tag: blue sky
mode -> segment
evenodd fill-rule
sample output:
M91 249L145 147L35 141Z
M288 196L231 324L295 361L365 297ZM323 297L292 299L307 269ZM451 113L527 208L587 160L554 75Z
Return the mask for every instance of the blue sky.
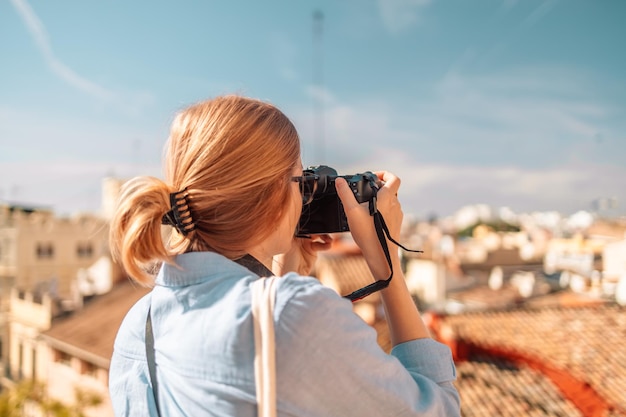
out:
M618 198L620 214L626 214L626 37L626 0L508 0L174 1L83 1L3 0L0 9L0 199L51 206L60 213L99 210L101 178L108 175L126 177L143 174L161 176L161 153L174 112L186 105L218 94L238 93L274 102L293 120L301 135L304 164L328 164L343 174L386 169L397 173L403 180L400 197L406 214L451 214L465 204L485 203L494 207L507 206L517 212L557 210L567 215L590 207L595 198ZM323 12L322 35L313 39L313 11Z

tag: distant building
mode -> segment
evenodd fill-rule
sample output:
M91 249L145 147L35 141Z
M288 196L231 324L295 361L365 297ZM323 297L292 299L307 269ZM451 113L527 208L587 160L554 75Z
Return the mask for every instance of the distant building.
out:
M36 376L36 367L28 368L33 360L23 346L17 348L16 341L11 339L11 335L22 338L21 325L15 322L16 317L25 317L16 306L28 304L30 311L43 308L50 317L44 318L45 322L81 307L84 298L108 292L114 284L125 277L120 267L111 261L108 241L109 223L123 181L111 178L103 179L102 202L102 216L95 214L78 214L68 217L60 217L48 208L0 202L0 361L5 370L0 373L19 379L23 377L25 370L31 377ZM32 331L39 332L42 326L30 326ZM18 310L10 311L11 299ZM23 366L14 367L18 357ZM13 291L22 297L11 297Z
M617 282L621 277L626 276L626 239L619 241L610 243L605 246L603 250L603 278L615 282Z
M544 259L544 266L545 270L551 273L565 270L585 276L590 276L593 270L597 269L596 260L599 260L605 243L587 239L582 234L577 234L570 238L552 239L549 244Z
M407 286L411 294L422 304L430 306L440 306L445 302L446 296L446 291L447 271L443 262L437 262L429 259L409 258L406 262L406 276Z
M47 292L62 298L71 298L74 294L73 284L79 270L90 266L103 255L108 255L108 222L97 216L88 214L65 218L56 216L52 211L30 207L10 205L0 205L0 287L4 299L8 296L8 290L13 287L36 292Z
M70 310L80 304L82 296L92 294L79 292L79 274L82 278L82 288L87 287L86 283L93 283L92 287L102 280L109 280L109 284L121 276L121 271L110 262L108 243L108 223L98 216L85 214L67 218L56 216L51 210L25 206L0 204L0 356L3 365L7 365L6 346L10 343L7 326L8 303L12 289L32 293L34 298L42 298L45 293L62 309ZM102 271L94 273L93 265L102 258L104 263L108 263L110 270L106 277L101 277Z
M95 297L74 313L59 316L54 302L48 295L38 298L31 293L13 290L10 300L10 361L4 385L10 385L23 379L36 380L45 384L47 396L68 405L75 404L77 389L98 395L102 400L102 405L84 410L86 417L109 417L113 415L108 393L108 374L115 336L126 313L137 300L147 293L149 289L137 286L128 279L117 284L106 294Z
M607 244L603 251L602 289L604 293L614 296L617 302L622 306L626 306L626 239Z

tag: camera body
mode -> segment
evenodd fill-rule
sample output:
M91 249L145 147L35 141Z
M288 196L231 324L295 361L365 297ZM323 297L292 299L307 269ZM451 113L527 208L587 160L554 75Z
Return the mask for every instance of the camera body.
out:
M317 182L311 203L303 207L299 223L297 235L302 236L350 231L343 206L337 194L335 183L336 178L344 178L347 182L358 202L362 203L371 201L375 196L380 185L378 177L370 171L358 174L338 176L336 169L323 165L309 167L304 170L304 174L312 174L317 176Z

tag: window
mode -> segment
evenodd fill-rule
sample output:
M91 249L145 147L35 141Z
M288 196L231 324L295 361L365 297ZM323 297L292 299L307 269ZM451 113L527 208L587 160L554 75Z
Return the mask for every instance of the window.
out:
M92 363L90 362L85 361L81 361L81 374L83 375L87 375L91 377L96 378L97 376L98 367Z
M46 259L53 258L54 256L54 248L52 243L50 242L45 242L43 243L41 242L37 244L36 251L37 258L42 259Z
M78 258L91 258L93 255L93 246L91 242L79 242L77 245L77 254Z
M71 362L72 356L67 353L62 351L56 350L55 349L54 357L54 361L68 366L71 366Z

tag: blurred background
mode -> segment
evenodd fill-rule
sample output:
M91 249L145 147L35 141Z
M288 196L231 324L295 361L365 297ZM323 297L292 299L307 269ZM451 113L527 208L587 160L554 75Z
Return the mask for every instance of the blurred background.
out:
M282 1L110 1L106 2L11 0L0 2L0 200L46 205L61 213L96 210L100 206L101 180L103 176L161 175L160 156L174 112L187 105L219 94L238 93L274 102L295 122L302 138L304 164L328 164L344 174L383 169L392 170L402 178L401 200L406 213L422 216L450 214L463 205L480 203L508 207L517 212L556 210L567 215L600 205L616 214L626 214L626 56L624 52L626 1L493 0L465 1L411 0L286 2Z
M406 218L400 239L407 247L424 250L423 254L400 253L407 285L434 338L448 345L454 355L463 416L626 416L626 52L626 0L533 0L150 1L0 0L0 416L20 416L55 409L59 415L113 416L107 388L109 363L117 330L128 309L150 289L136 286L110 257L107 226L122 182L135 175L161 176L161 157L171 120L181 107L218 95L235 93L270 101L282 109L300 130L304 165L326 164L345 174L387 169L402 177L400 196ZM320 256L312 274L343 296L373 281L364 257L346 235ZM376 329L380 347L389 352L391 343L379 295L375 294L354 304L355 312Z

